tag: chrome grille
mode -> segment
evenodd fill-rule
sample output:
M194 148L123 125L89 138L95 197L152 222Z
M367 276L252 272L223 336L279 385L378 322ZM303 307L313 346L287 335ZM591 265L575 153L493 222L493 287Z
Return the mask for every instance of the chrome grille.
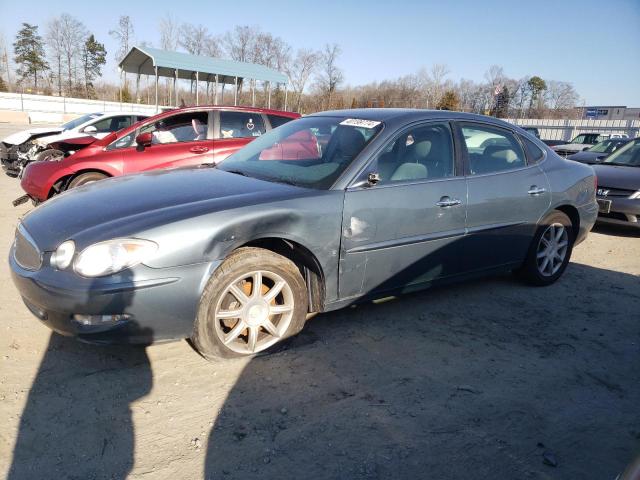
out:
M42 255L35 242L23 226L19 224L16 232L14 244L14 257L19 266L25 269L34 271L39 269L42 265Z

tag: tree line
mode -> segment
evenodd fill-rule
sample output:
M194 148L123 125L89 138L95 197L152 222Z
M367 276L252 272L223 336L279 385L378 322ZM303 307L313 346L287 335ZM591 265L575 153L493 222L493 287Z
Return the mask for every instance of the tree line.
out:
M281 38L254 26L239 25L220 35L210 32L206 26L179 22L169 15L159 21L157 42L136 41L134 26L130 16L121 16L116 26L109 33L119 45L113 56L118 63L134 45L155 46L162 49L260 64L286 73L289 79L288 108L304 113L335 108L400 107L458 110L504 117L570 117L580 99L571 83L531 76L516 79L508 77L501 66L493 65L485 72L483 81L452 80L447 65L438 64L398 78L356 86L347 85L340 63L341 47L336 44L327 44L317 49L295 49ZM49 21L42 36L37 25L23 23L13 43L16 85L39 93L149 103L155 98L153 83L136 75L134 83L126 75L121 85L100 80L108 56L105 47L77 18L65 13ZM172 79L160 85L161 102L166 105L190 104L195 102L193 81L179 89L179 98L173 98ZM279 84L270 92L264 83L256 91L258 104L264 104L268 95L272 96L272 106L283 109L285 92ZM240 81L238 94L240 103L247 104L253 100L249 87ZM4 62L8 83L0 76L0 90L7 90L11 83L10 72L5 49ZM214 92L208 82L202 100L213 101ZM233 101L233 95L224 96L224 86L221 99L226 103Z

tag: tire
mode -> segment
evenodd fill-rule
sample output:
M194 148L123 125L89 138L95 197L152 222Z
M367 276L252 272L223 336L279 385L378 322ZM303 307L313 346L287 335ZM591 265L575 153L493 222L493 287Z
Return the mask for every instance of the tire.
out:
M567 215L554 209L539 225L534 236L525 261L522 267L517 273L527 283L538 286L547 286L558 280L565 270L570 260L575 239L575 235L571 221Z
M224 261L209 279L200 300L191 343L202 356L211 361L221 358L233 358L251 356L262 353L301 331L305 323L308 305L306 285L298 267L287 258L264 249L251 247L245 247L237 250ZM254 289L254 285L259 285L260 289Z
M69 184L66 190L69 190L76 187L97 181L103 180L108 176L98 172L86 172L88 173L81 174L75 177Z
M40 152L34 157L34 161L49 161L56 160L64 158L64 152L56 149L47 149Z

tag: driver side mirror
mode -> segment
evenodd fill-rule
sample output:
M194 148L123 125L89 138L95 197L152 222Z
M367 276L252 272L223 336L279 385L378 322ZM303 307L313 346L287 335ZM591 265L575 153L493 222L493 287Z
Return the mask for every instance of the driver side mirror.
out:
M86 126L83 130L84 133L92 134L97 132L98 131L96 127L92 125Z
M146 147L150 147L152 143L152 133L150 132L146 132L144 133L140 133L137 137L136 135L135 141L137 145L143 148Z

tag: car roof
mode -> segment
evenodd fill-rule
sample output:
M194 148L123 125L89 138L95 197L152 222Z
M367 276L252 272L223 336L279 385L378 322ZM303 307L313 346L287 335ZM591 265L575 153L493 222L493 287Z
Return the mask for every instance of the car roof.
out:
M197 106L191 106L166 110L155 115L164 115L186 112L209 110L219 110L243 111L247 112L268 114L288 117L293 118L297 118L300 116L298 113L294 112L256 107L224 105L199 105Z
M483 115L454 111L442 110L387 108L365 108L363 109L350 109L326 111L315 113L309 116L328 116L346 118L354 118L366 120L375 120L385 122L399 122L403 123L415 121L434 119L443 119L475 121L479 121L485 123L492 123L498 126L510 128L519 128L518 126L493 117Z

